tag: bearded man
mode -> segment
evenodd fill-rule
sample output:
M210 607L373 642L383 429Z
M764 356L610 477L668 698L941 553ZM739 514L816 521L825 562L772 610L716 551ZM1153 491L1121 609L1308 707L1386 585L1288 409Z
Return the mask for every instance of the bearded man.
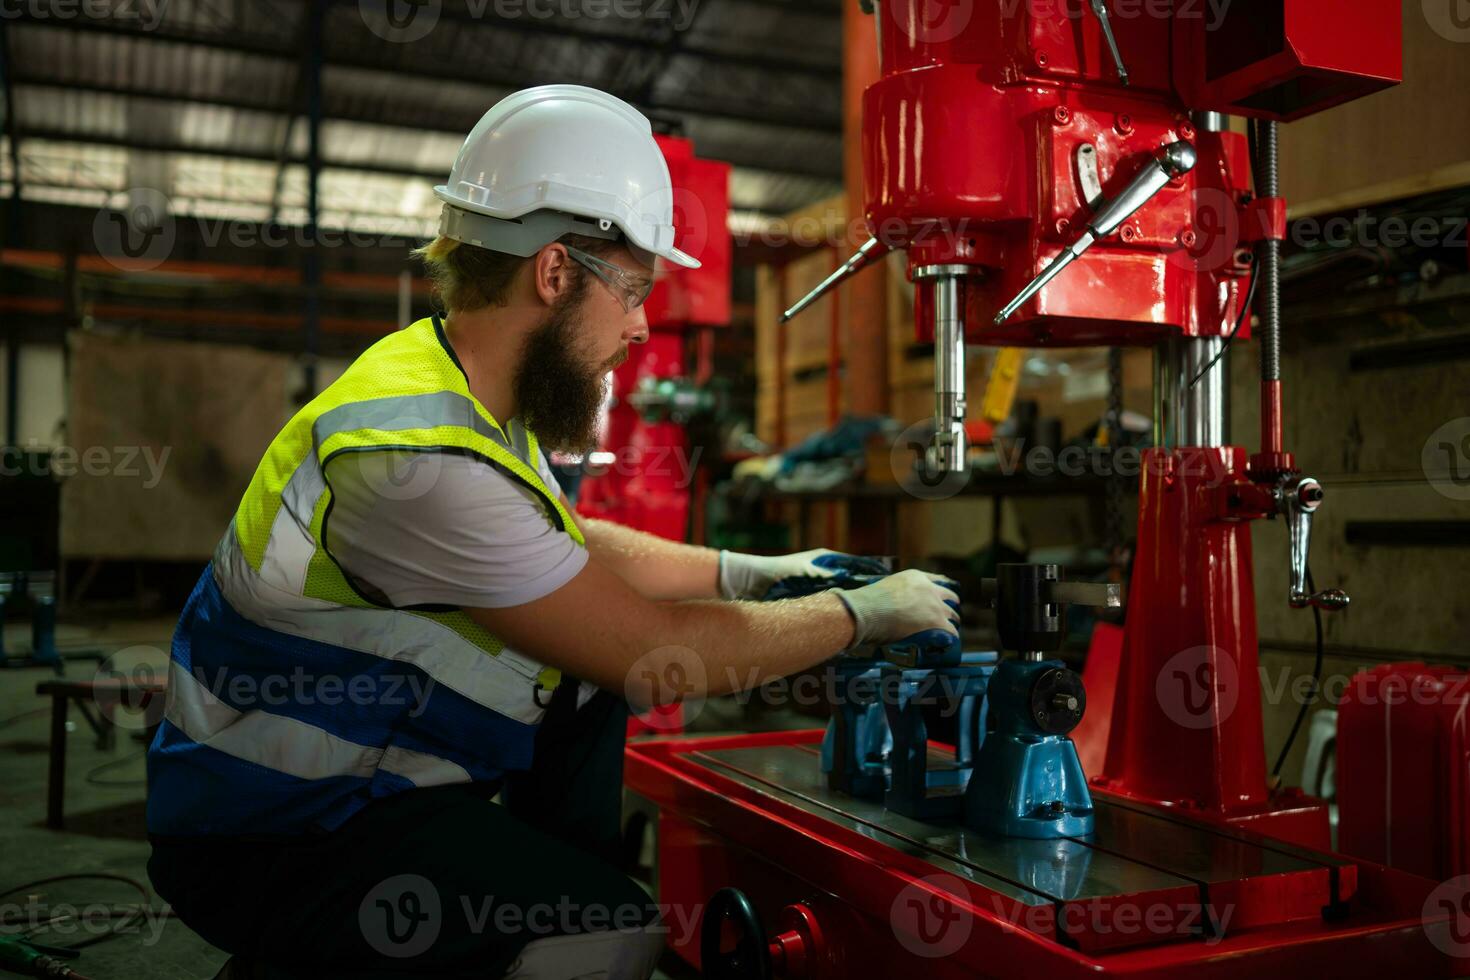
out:
M695 910L658 910L617 867L623 743L629 700L643 707L682 696L713 696L810 667L843 650L954 626L953 591L915 570L857 588L771 603L752 602L787 575L830 575L843 558L826 551L764 558L683 545L573 514L553 481L544 451L589 449L609 373L649 331L642 309L659 261L697 265L674 245L670 177L647 120L624 102L583 86L548 86L515 93L492 108L470 134L444 187L440 235L421 250L443 310L378 342L295 416L271 444L181 618L173 645L166 715L149 753L150 878L185 923L233 957L220 976L647 978L667 937Z

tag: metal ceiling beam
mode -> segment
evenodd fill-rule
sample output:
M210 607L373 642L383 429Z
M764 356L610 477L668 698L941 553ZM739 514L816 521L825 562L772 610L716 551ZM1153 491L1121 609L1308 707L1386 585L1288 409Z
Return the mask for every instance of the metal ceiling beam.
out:
M60 82L38 75L20 73L14 79L16 85L40 87L64 91L86 92L125 98L139 98L296 118L304 114L298 109L282 107L279 102L263 99L251 100L246 93L232 98L186 95L161 87ZM702 154L754 173L842 181L841 157L837 154L828 160L804 157L772 159L769 155L746 150L740 141L701 141L699 147ZM325 111L323 121L386 126L425 131L424 113L399 113L390 111ZM469 131L478 120L478 114L456 114L435 117L427 130L458 136Z
M276 163L280 157L275 151L196 146L177 141L142 140L119 136L80 134L58 130L32 129L26 130L29 140L82 145L103 146L166 154L181 154ZM445 171L400 166L378 162L358 162L324 159L321 163L322 170L339 170L413 178L438 183L443 181ZM732 199L731 207L740 210L761 210L757 205ZM288 164L306 166L308 162L305 155L291 155L287 160ZM264 205L269 202L238 202Z
M221 157L271 163L277 162L281 155L272 150L257 150L222 147L198 146L175 140L151 140L100 134L87 134L64 131L31 128L26 133L32 141L40 141L103 146L157 153ZM440 181L444 179L444 171L401 166L376 162L357 163L338 160L322 160L322 169L339 169ZM307 166L308 160L305 154L287 154L286 164ZM259 202L263 206L269 202Z

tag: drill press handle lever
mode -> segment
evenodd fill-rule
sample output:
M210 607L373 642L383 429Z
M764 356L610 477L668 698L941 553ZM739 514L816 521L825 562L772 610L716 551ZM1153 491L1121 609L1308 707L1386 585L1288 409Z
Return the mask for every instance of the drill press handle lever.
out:
M1181 140L1167 145L1149 162L1127 188L1107 204L1076 241L1062 252L995 317L995 324L1003 323L1073 262L1084 254L1100 239L1109 236L1168 185L1170 181L1191 171L1197 163L1197 152L1191 143Z
M1309 477L1301 477L1283 484L1280 494L1280 507L1287 517L1290 541L1290 570L1289 603L1294 609L1314 607L1326 611L1340 610L1350 605L1350 597L1341 589L1328 589L1317 592L1313 591L1309 582L1308 563L1313 515L1324 498L1324 493L1318 481Z
M857 251L807 294L782 313L779 322L784 324L798 315L814 303L827 292L858 273L888 252L891 248L876 238L869 238Z

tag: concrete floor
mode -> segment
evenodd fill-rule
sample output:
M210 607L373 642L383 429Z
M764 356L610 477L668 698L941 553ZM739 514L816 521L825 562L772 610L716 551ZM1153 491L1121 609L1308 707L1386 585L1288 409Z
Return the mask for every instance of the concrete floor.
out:
M88 724L72 708L67 744L66 828L56 832L45 827L50 699L36 696L35 684L56 675L47 668L0 668L0 890L58 875L97 874L126 876L149 888L145 870L149 849L144 832L143 744L133 731L119 727L113 750L98 749ZM92 980L204 980L213 976L227 957L176 920L167 919L162 901L153 899L149 916L136 926L87 947L73 968ZM0 918L12 934L17 915L29 924L75 908L82 914L35 935L38 941L66 947L102 936L109 930L101 918L103 905L139 902L139 894L125 883L112 880L76 880L41 886L14 894L0 893ZM161 669L166 663L172 621L122 622L91 629L61 626L57 641L64 651L97 650L120 669ZM667 952L658 980L685 980L698 975ZM91 680L101 663L94 659L68 659L65 677ZM7 651L29 647L26 632L14 624L4 632Z
M47 668L0 669L0 888L6 890L42 878L67 874L123 875L148 887L145 869L149 849L144 834L143 745L130 730L119 728L112 751L98 750L88 724L72 709L67 745L66 830L45 829L50 699L35 695L36 683L56 676ZM136 927L87 947L73 968L93 980L144 978L154 980L202 980L213 976L226 957L179 922L160 917L162 902L153 901L154 915ZM94 906L111 903L138 903L140 896L124 882L79 879L0 896L0 913L8 923L20 914L28 923L71 906L91 914L56 924L53 930L37 934L37 940L59 946L73 945L106 933ZM91 630L63 627L58 632L59 645L68 650L95 649L109 656L120 651L118 663L165 663L170 622L153 621ZM66 662L66 677L89 680L97 673L100 661L77 659ZM6 630L6 650L29 647L29 637L12 627ZM103 771L88 779L93 770L109 761L118 763Z

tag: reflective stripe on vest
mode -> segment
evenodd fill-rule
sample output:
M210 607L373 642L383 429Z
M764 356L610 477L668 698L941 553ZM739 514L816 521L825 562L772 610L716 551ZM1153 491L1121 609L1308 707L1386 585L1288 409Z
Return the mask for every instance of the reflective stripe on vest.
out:
M175 640L166 718L149 758L158 802L150 801L149 826L154 833L234 832L235 818L289 832L302 820L333 827L373 797L406 788L495 778L505 770L527 767L547 699L537 691L559 684L559 673L511 649L458 609L395 609L376 604L356 589L326 547L331 505L330 476L360 452L399 451L414 454L406 487L385 490L413 495L416 479L431 478L444 453L466 454L482 460L537 495L549 522L585 546L581 531L534 466L539 451L533 434L517 427L510 436L472 395L436 321L423 320L377 343L287 424L268 449L183 617ZM340 709L297 696L278 703L235 697L231 685L292 671L378 685L370 702ZM244 781L256 787L253 801L215 799L211 787ZM424 695L393 702L382 693L395 683ZM230 814L199 812L225 806Z

